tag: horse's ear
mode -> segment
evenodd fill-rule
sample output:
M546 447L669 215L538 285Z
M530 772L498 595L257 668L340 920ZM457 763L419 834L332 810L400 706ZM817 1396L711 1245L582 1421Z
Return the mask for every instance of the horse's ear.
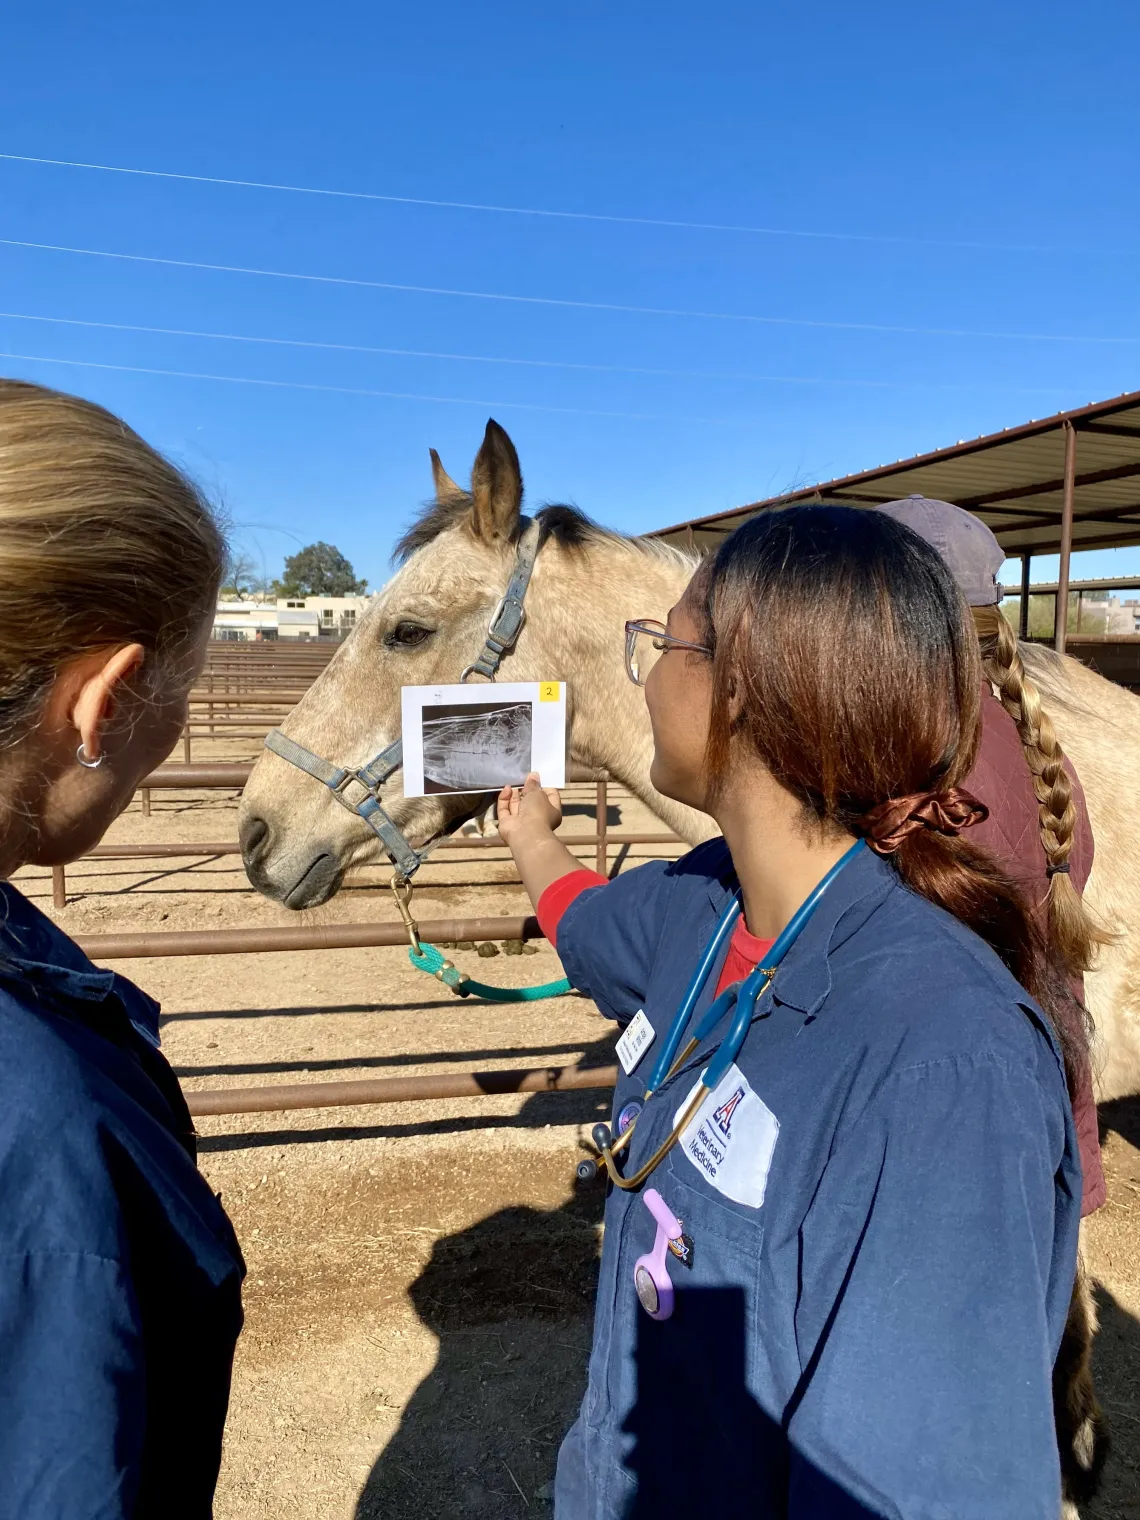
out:
M471 482L472 512L472 527L477 537L489 542L511 539L516 532L521 510L523 485L517 453L507 433L493 419L488 421L484 439L473 465Z
M435 492L438 501L445 502L464 497L465 494L455 481L447 473L436 450L432 447L429 451Z

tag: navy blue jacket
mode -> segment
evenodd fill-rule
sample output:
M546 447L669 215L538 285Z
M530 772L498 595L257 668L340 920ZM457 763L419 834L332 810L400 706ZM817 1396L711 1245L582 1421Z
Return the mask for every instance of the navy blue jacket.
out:
M205 1520L212 1512L233 1351L241 1323L240 1284L245 1270L230 1222L195 1165L191 1121L176 1080L158 1049L158 1006L123 977L94 968L74 943L9 884L0 884L0 1456L0 1517L24 1520Z
M641 1195L610 1191L588 1386L581 1412L559 1455L556 1520L603 1520L678 1513L821 1520L870 1515L919 1520L1058 1520L1061 1498L1050 1384L1074 1279L1081 1187L1078 1150L1060 1056L1044 1016L989 949L964 927L905 888L890 865L864 850L835 879L761 1001L720 1108L675 1147L650 1180L694 1241L691 1267L669 1259L678 1302L672 1319L656 1323L637 1304L634 1261L652 1248L657 1230ZM656 1043L618 1087L614 1113L643 1095L654 1055L735 880L726 848L718 839L673 864L652 863L575 899L558 925L558 949L570 979L620 1022L645 1009ZM664 1140L724 1026L643 1109L624 1170L631 1172ZM714 970L699 1008L707 1006L718 976Z

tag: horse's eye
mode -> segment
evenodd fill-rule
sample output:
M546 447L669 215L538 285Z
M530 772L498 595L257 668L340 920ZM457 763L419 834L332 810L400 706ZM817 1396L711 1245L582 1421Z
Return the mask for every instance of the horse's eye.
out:
M411 621L403 620L399 621L383 641L391 648L410 648L420 645L431 636L433 630Z

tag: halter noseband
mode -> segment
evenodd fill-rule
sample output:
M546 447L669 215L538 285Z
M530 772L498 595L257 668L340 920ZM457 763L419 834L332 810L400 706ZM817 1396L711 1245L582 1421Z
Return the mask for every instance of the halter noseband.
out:
M416 850L383 807L378 797L381 787L402 765L402 739L394 740L361 767L345 768L334 765L297 743L279 729L272 729L263 740L266 748L326 786L338 803L362 819L375 834L403 880L408 882L428 852ZM539 523L529 521L519 541L514 570L504 594L492 614L481 654L461 673L461 683L476 673L493 682L503 657L513 649L526 620L525 599L539 547ZM349 791L356 788L355 800Z

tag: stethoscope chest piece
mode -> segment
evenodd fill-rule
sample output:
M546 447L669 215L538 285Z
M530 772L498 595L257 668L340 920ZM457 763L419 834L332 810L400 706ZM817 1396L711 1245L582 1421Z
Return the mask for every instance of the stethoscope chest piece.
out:
M635 1267L634 1278L636 1292L641 1305L652 1318L661 1319L668 1318L672 1311L672 1286L666 1275L667 1293L667 1308L661 1313L662 1299L656 1282L649 1268L640 1264Z
M670 1318L674 1309L674 1289L665 1264L670 1253L686 1265L692 1265L692 1240L683 1233L682 1222L674 1216L656 1189L647 1187L641 1199L658 1225L653 1249L636 1260L633 1271L634 1285L639 1301L651 1318L662 1321Z

